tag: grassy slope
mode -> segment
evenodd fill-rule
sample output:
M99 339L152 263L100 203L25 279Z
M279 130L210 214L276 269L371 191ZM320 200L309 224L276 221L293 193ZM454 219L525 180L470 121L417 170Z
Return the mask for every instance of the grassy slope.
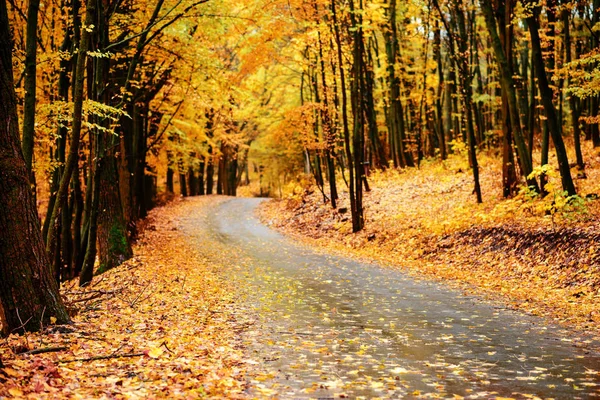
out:
M550 205L550 200L528 201L521 196L505 201L501 195L501 166L496 159L481 153L481 176L484 204L476 204L472 189L472 177L463 158L456 156L445 162L425 162L419 170L393 171L372 174L369 179L372 191L364 197L366 227L363 232L351 234L350 212L339 213L339 208L348 208L347 193L341 193L341 203L336 211L323 202L322 194L314 188L302 191L283 200L267 203L261 212L264 220L287 233L315 244L356 256L377 260L386 264L405 269L416 275L433 277L457 284L467 290L501 299L527 312L548 317L598 337L600 332L600 230L597 223L600 215L600 200L586 201L584 209L547 216L544 207ZM600 193L600 159L589 149L586 155L588 179L578 179L576 183L580 194Z

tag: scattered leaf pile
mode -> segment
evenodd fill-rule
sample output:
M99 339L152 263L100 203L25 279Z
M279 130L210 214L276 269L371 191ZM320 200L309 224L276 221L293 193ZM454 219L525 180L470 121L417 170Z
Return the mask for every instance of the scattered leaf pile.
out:
M472 178L462 160L454 157L444 162L425 162L418 170L375 172L368 177L371 189L364 197L366 228L361 232L352 234L348 196L342 181L339 186L342 190L337 210L333 210L317 188L310 188L294 194L283 200L264 203L260 214L264 221L310 244L323 246L341 253L378 261L384 264L404 268L411 273L433 277L458 285L464 289L504 300L512 306L533 314L546 316L599 338L600 331L600 229L597 222L600 215L600 203L593 194L599 192L600 158L590 155L587 171L588 179L576 181L581 198L589 197L584 207L555 214L537 212L539 203L548 199L532 200L523 195L505 201L501 196L501 167L492 157L482 157L481 176L484 204L476 204L472 189Z
M136 258L96 278L88 288L80 289L73 282L62 289L74 314L72 326L47 326L38 334L12 335L0 342L0 355L4 368L0 367L0 397L31 398L194 398L202 397L233 398L243 397L245 368L237 334L241 328L236 319L230 285L219 276L217 268L198 255L171 221L199 208L186 202L180 202L154 211L147 221L147 227L137 246Z

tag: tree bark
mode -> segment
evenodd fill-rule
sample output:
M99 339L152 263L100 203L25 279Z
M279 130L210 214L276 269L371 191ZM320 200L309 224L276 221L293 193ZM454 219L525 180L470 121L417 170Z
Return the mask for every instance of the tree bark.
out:
M71 137L68 157L65 166L65 170L60 182L55 204L51 214L48 236L46 244L46 248L49 254L54 254L56 247L60 217L62 210L66 203L70 183L72 174L79 157L79 145L81 136L83 101L83 91L86 66L87 52L89 45L91 32L94 21L96 2L95 0L87 0L86 17L85 27L82 31L75 72L75 78L73 92L73 119Z
M538 79L538 85L542 103L546 112L546 116L549 130L553 141L557 156L563 189L571 196L576 194L576 192L571 175L566 149L561 134L561 128L558 122L558 116L553 103L553 92L549 85L542 54L540 38L539 36L537 15L539 11L535 7L533 16L527 18L531 38L534 61L534 65Z
M573 128L574 145L575 149L577 166L582 173L585 168L581 146L581 132L579 123L580 111L580 102L578 98L571 94L568 99L570 110L572 128ZM568 8L562 10L563 34L563 40L565 48L565 63L569 64L572 60L571 50L570 15ZM576 50L576 59L579 55Z
M405 150L405 132L404 109L400 97L400 81L395 71L395 66L398 55L398 42L396 20L396 0L390 0L388 11L388 20L389 28L386 35L386 51L388 62L388 69L389 101L388 129L392 151L392 156L395 167L403 168L407 166L415 166L411 155Z
M22 148L26 166L31 178L34 178L33 169L33 160L35 129L36 91L37 86L36 77L37 49L37 39L38 19L40 0L29 0L29 4L27 13L25 69L24 84L25 93L24 98L23 119ZM35 184L34 179L31 183Z
M516 168L513 147L513 130L511 122L510 111L508 100L509 95L503 86L501 89L502 97L502 128L504 136L503 138L502 167L503 196L507 198L515 194L517 190L517 181ZM505 28L498 30L508 64L513 66L513 38L514 29L512 23L507 23L510 19L512 15L514 6L514 0L508 0L503 10L501 6L497 10L499 22L499 26ZM531 157L531 148L529 153Z
M462 1L460 0L454 0L453 5L454 12L458 26L458 48L460 56L456 56L455 60L459 74L459 78L461 86L461 95L465 112L464 119L465 117L467 128L467 140L474 181L474 191L478 203L482 203L482 199L481 188L479 178L479 168L477 159L475 131L473 121L472 82L473 77L468 62L467 55L469 51L468 46L468 38ZM449 35L454 34L449 31Z
M105 162L103 166L98 172L100 176L98 223L98 237L97 237L99 261L98 274L102 273L119 265L128 259L132 257L132 250L128 239L126 225L122 210L121 203L120 194L116 180L117 174L116 158L114 152L109 150L104 156ZM114 145L108 148L115 149Z
M494 16L491 0L480 0L481 10L483 14L492 43L495 56L499 69L501 86L507 94L511 125L514 135L514 140L516 145L518 157L521 168L521 172L526 178L530 175L533 169L531 159L523 134L521 126L515 86L511 67L506 58L502 44L497 31L496 20ZM536 192L539 192L539 187L535 179L527 179L528 185L533 188Z
M60 297L57 283L51 273L49 259L44 247L36 206L31 192L29 175L19 140L19 133L12 65L12 47L6 1L0 0L0 99L0 159L0 228L3 232L0 238L0 320L2 324L2 333L7 334L20 330L37 330L49 322L51 317L55 317L59 323L69 323L69 317Z

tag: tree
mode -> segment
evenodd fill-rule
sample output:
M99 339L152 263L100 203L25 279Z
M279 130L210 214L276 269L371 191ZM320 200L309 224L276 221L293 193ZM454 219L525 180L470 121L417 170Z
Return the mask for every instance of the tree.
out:
M533 11L531 15L527 17L527 21L531 37L534 65L538 79L538 84L542 103L546 112L546 116L549 130L556 150L563 189L571 196L576 194L576 192L571 175L566 149L562 138L560 125L556 109L553 103L553 92L549 85L542 53L540 37L539 34L538 21L539 7L533 7Z
M491 0L480 0L481 11L482 11L491 40L494 53L500 74L500 81L502 89L507 95L508 108L510 116L511 125L517 150L518 157L521 168L522 176L529 177L533 169L531 157L524 138L522 130L514 80L511 66L508 61L501 41L498 32L496 19L494 14ZM528 185L539 191L539 187L535 179L527 178Z
M453 11L451 14L452 18L450 23L446 22L445 18L437 1L433 1L438 10L441 18L447 28L449 36L450 51L454 56L454 60L459 74L460 88L467 128L467 140L469 151L469 157L472 168L474 183L474 191L478 203L482 203L482 197L479 176L479 169L476 150L476 141L473 120L472 82L473 76L469 63L468 53L469 39L466 27L463 5L461 0L454 0L451 5ZM457 41L458 53L455 52L455 43ZM457 28L459 32L454 32Z
M387 78L389 87L389 109L387 117L387 124L388 128L392 159L395 167L415 166L411 154L406 151L405 144L406 139L404 110L400 95L400 81L395 67L398 56L398 50L399 46L397 33L396 10L396 0L390 0L388 11L389 28L386 31L386 52L388 64L388 74Z
M39 0L29 0L27 16L26 41L25 79L25 89L22 148L27 168L32 178L36 178L32 171L34 140L35 119L36 101L36 90L37 86L36 77L37 49L37 36L38 24Z
M0 118L3 122L0 127L0 228L3 232L0 241L0 294L2 331L5 335L21 329L28 330L38 330L54 318L60 323L69 323L69 317L60 297L57 284L51 272L49 259L45 250L35 203L30 188L31 181L23 155L20 142L12 66L12 46L6 1L0 0Z

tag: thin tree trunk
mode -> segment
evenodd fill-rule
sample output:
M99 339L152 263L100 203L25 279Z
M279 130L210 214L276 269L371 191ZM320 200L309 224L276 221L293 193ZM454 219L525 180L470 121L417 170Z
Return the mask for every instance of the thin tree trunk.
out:
M465 116L467 128L467 139L474 181L474 191L478 203L482 203L482 199L481 188L479 178L479 170L476 149L476 140L473 122L472 85L472 75L466 56L460 59L456 57L456 64L458 68L461 85L461 91L463 102L465 109ZM454 11L457 18L459 33L458 48L460 54L467 54L469 50L468 47L468 38L463 7L462 0L454 0Z
M336 209L338 196L336 182L335 168L333 154L335 151L335 138L334 133L335 131L330 117L329 108L328 87L326 78L325 65L323 54L323 48L320 31L318 31L318 37L320 68L321 79L323 91L323 108L321 114L323 132L326 144L325 155L327 166L328 178L330 193L331 208ZM317 6L315 1L314 6L317 12Z
M331 0L332 21L333 23L335 40L337 48L337 54L338 64L340 71L340 89L342 96L342 117L344 141L349 173L349 180L348 184L349 188L349 193L351 208L351 212L353 219L357 212L355 201L355 184L351 145L350 144L350 135L347 109L348 105L346 86L345 73L343 59L342 38L341 40L340 28L337 16L337 8L334 0Z
M351 98L353 117L354 122L352 140L354 172L354 205L352 218L353 232L358 232L364 228L363 198L364 162L364 141L365 119L363 101L366 90L364 80L365 71L364 62L364 40L361 14L355 14L354 0L349 0L351 25L354 30L353 35L353 56ZM359 0L359 10L362 11L362 0Z
M204 195L206 194L205 189L205 174L206 158L200 154L199 158L200 162L199 163L198 187L199 191L198 192L199 195Z
M445 83L444 80L444 74L441 53L441 32L438 21L436 19L434 29L434 43L433 48L434 54L434 58L436 62L436 68L438 76L439 84L435 94L436 125L435 123L439 143L440 155L442 160L447 159L446 136L443 120L442 101L442 97Z
M579 123L580 111L580 103L576 96L571 94L568 99L570 108L571 122L573 130L574 143L577 165L582 174L585 167L581 146L581 132ZM569 12L566 8L562 11L563 33L563 40L565 48L565 63L568 64L572 61L571 50L571 42L570 25ZM576 52L576 58L580 57L579 56L578 52ZM569 84L567 80L566 84L568 88Z
M537 15L538 11L536 7L533 16L527 18L531 39L534 58L534 66L536 70L538 78L538 85L543 106L546 112L547 122L557 155L563 188L570 196L576 194L576 192L571 175L566 149L563 141L556 111L553 102L553 92L549 85L545 69L538 29Z
M83 96L83 89L85 76L87 53L89 47L91 31L94 24L94 20L96 0L87 0L86 19L85 25L87 28L82 30L81 38L75 71L75 78L73 92L73 101L74 105L69 154L65 166L65 171L62 177L56 197L56 201L51 216L46 248L49 254L53 254L56 247L58 232L59 220L63 207L65 206L72 174L78 161L82 122Z
M519 113L515 86L511 67L506 58L502 44L497 31L496 22L491 4L491 0L480 0L481 10L484 16L488 30L490 35L495 56L499 69L501 86L506 92L514 138L517 150L519 162L521 166L521 172L526 178L530 175L533 169L530 155L522 132ZM527 179L528 185L532 187L535 191L539 192L539 187L535 179Z
M22 149L26 165L30 178L34 178L34 174L32 169L33 165L35 125L36 97L36 90L37 86L36 75L37 53L37 41L38 19L40 0L29 0L27 15L26 36L26 46L24 88L25 89L23 115ZM35 184L34 179L31 183Z
M502 97L502 112L503 148L502 181L503 185L503 196L507 198L515 194L517 189L517 179L515 161L513 149L513 132L508 101L508 94L503 86L501 89ZM514 29L512 24L508 23L512 15L514 7L514 0L509 0L502 11L500 8L497 13L499 20L499 26L505 28L498 31L503 45L506 58L509 65L513 66L513 45Z

